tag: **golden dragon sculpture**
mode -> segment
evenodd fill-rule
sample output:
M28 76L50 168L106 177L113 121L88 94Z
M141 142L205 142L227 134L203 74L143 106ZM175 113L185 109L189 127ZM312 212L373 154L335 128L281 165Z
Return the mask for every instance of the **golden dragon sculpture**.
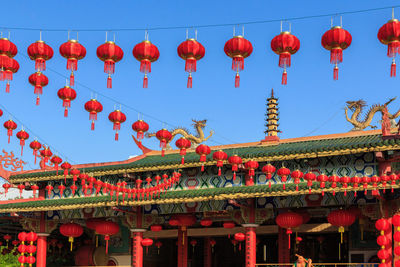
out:
M365 115L364 120L360 121L360 116L363 111L364 107L366 106L366 102L362 100L354 101L346 101L347 105L345 109L346 120L351 123L355 127L350 131L358 131L363 130L368 127L375 128L377 127L372 125L371 124L374 116L377 112L381 112L382 115L383 112L391 102L392 102L397 98L392 98L383 105L377 104L372 105L368 111ZM388 113L389 118L393 128L396 124L394 120L400 116L400 108L396 113L392 115L393 114ZM348 111L349 110L353 111L353 114L349 118Z
M211 129L209 136L205 137L203 129L205 128L207 121L206 119L197 121L192 119L193 123L192 125L193 125L197 133L196 135L192 135L189 131L183 128L177 128L171 131L172 136L171 140L167 143L167 149L171 149L170 142L174 139L176 135L181 135L186 138L190 140L193 148L198 146L201 143L208 140L210 138L211 138L214 132ZM145 135L148 138L154 137L157 135L154 133L149 133Z

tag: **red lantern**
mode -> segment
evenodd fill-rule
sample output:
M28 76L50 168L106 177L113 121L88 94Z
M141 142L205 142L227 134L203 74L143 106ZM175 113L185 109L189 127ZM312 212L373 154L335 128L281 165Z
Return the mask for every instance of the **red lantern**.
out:
M393 216L392 219L392 223L394 227L396 227L395 229L398 233L400 230L400 215L398 214L397 214ZM398 242L400 242L399 240Z
M47 147L43 146L44 149L40 151L40 154L42 158L43 156L43 160L46 164L48 160L52 155L52 153L49 147Z
M19 69L19 63L14 59L7 56L3 54L0 54L0 80L5 80L7 81L6 88L6 93L10 93L10 81L13 80L13 73L16 73Z
M48 198L50 198L52 190L54 189L52 185L50 184L45 187L45 188L47 192L48 196Z
M51 59L52 58L54 53L52 48L43 41L41 40L40 40L33 43L28 47L27 52L31 60L35 60L35 69L38 71L42 71L46 70L46 61Z
M77 178L80 173L80 170L78 169L71 169L70 172L71 175L73 175L73 181L74 185L76 180L77 182Z
M59 228L61 234L69 238L70 239L68 239L71 244L70 249L70 251L72 251L74 238L76 238L82 235L83 233L83 229L81 225L74 223L70 222L72 223L67 223L60 226L60 230Z
M64 171L64 172L65 184L66 182L66 178L68 174L68 172L72 167L72 165L66 161L62 164L61 163L61 167Z
M61 55L62 56L67 59L67 70L71 70L70 81L70 86L74 86L74 76L73 72L77 70L78 64L78 60L79 60L83 59L86 55L86 51L85 47L80 44L77 40L68 40L68 41L64 43L60 46L59 51Z
M112 88L112 83L111 74L114 74L115 70L115 63L120 61L121 60L122 60L124 54L122 49L112 41L108 41L98 47L97 50L97 56L100 60L104 62L104 72L108 74L107 83L107 88Z
M60 193L60 197L63 197L63 193L66 188L66 187L62 184L58 186L59 192Z
M31 186L31 190L33 191L32 194L33 192L33 197L36 198L36 193L39 189L39 186L35 184L34 184L32 185Z
M223 167L223 161L226 160L227 160L228 156L224 151L220 150L219 151L215 151L213 154L213 159L217 161L218 172L218 176L221 176L221 167Z
M28 79L29 83L33 86L34 86L34 94L38 95L37 96L36 101L36 105L39 105L40 103L40 96L43 92L43 87L48 85L48 79L44 74L39 71L38 72L31 74Z
M31 231L32 232L27 233L26 240L27 241L31 244L33 244L37 239L37 235L36 233Z
M84 106L85 110L89 112L89 120L91 120L91 130L94 130L95 128L95 122L97 119L97 114L101 112L102 112L103 108L102 104L95 99L92 99L87 102L86 102Z
M5 196L5 198L8 192L9 188L11 188L11 184L7 183L5 183L1 186L4 188L5 192L4 191Z
M291 66L291 55L295 54L299 50L300 46L300 42L298 38L289 32L285 31L274 37L271 42L271 48L275 53L279 55L279 67L283 68L282 80L281 84L286 85L287 83L287 73L286 68Z
M169 131L165 129L162 129L156 132L156 137L160 142L160 146L162 149L162 158L165 154L165 150L167 146L167 143L172 139L172 135Z
M7 129L8 143L10 143L10 137L12 136L13 130L15 130L17 128L17 124L12 120L11 119L7 121L2 125Z
M395 58L400 51L399 52L400 44L400 22L396 19L393 18L390 20L379 29L378 34L377 36L380 42L388 46L387 55L388 57L392 58L392 61L390 74L391 78L396 76L396 67Z
M353 185L352 184L354 191L354 197L358 196L357 195L357 191L359 184L360 182L361 184L361 178L357 176L355 176L351 178L351 182Z
M269 163L262 168L262 172L265 173L267 181L268 179L269 181L268 185L270 189L271 187L271 183L272 175L276 170L276 168L272 165Z
M324 196L324 192L325 184L329 179L329 177L328 176L324 174L321 174L317 176L317 180L320 184L320 188L322 189L321 195Z
M236 242L241 242L245 240L246 238L245 234L243 233L236 233L234 236L234 240L238 241ZM239 243L239 251L241 251L241 243Z
M132 53L134 57L141 63L140 66L140 72L144 73L143 86L143 88L148 88L148 82L147 73L151 73L151 63L157 61L160 55L158 48L148 40L146 40L134 46Z
M229 157L228 159L229 165L230 163L232 167L233 177L234 181L236 178L236 172L238 171L238 167L241 163L242 165L242 158L239 156L235 154L235 155Z
M399 176L394 173L393 173L388 177L390 177L391 183L391 191L393 194L394 190L394 186L396 185L396 181L399 180Z
M137 139L138 139L140 143L141 141L144 137L144 133L148 131L149 130L149 126L146 122L142 120L138 120L132 124L132 128L137 134Z
M242 71L244 68L244 59L251 55L253 48L251 42L246 39L242 36L238 35L239 36L235 36L226 42L224 47L224 51L226 55L232 58L232 70L236 71L235 82L235 86L236 88L240 86L240 80L239 71Z
M0 108L0 118L3 114L3 112Z
M380 178L381 183L383 188L383 193L387 192L386 191L387 182L390 181L390 177L388 175L384 174L385 175L381 175Z
M22 255L18 257L18 260L21 264L21 266L24 266L24 263L27 263L27 257L26 257L23 255Z
M35 160L34 162L36 165L37 152L42 146L40 142L39 143L36 139L30 143L30 147L33 151L33 155L35 156Z
M186 154L186 150L190 148L191 146L191 142L190 140L185 138L186 137L180 137L175 143L175 144L180 150L180 155L182 156L181 161L182 166L184 163L184 157Z
M0 38L0 54L2 55L6 55L6 56L11 58L17 55L18 50L15 44L11 42L8 38Z
M313 181L317 180L316 179L316 175L314 173L310 172L309 172L304 175L304 179L307 181L307 185L309 189L309 194L311 194L312 184L313 186Z
M377 220L375 224L376 229L381 232L379 233L382 235L384 235L384 232L388 230L389 230L390 226L390 224L388 220L384 218L380 218L382 219Z
M63 163L62 162L62 160L59 156L55 155L50 159L51 163L53 163L56 169L56 174L58 175L59 164Z
M200 222L200 224L204 227L208 227L212 225L213 221L210 219L202 219Z
M337 176L337 175L333 175L329 177L329 180L331 184L331 188L333 188L334 189L332 195L335 196L335 188L337 187L337 183L340 182L340 177Z
M281 180L283 184L283 190L287 189L286 188L285 184L287 180L287 178L290 174L290 170L288 168L284 167L283 167L279 169L278 169L277 173L281 178Z
M186 61L185 64L185 71L189 73L187 85L187 88L192 88L192 77L191 73L196 71L197 68L196 65L197 60L199 60L204 57L205 53L205 49L201 43L194 39L187 39L187 40L183 42L179 45L177 50L179 57L180 57Z
M250 160L245 163L245 168L248 169L248 174L250 177L254 177L255 175L255 170L259 167L259 163L258 162L253 160Z
M162 242L158 240L158 241L155 242L155 246L157 247L158 253L159 255L160 253L160 249L162 246Z
M303 222L303 218L300 214L292 212L289 212L291 211L279 214L276 218L276 223L277 223L279 227L287 229L286 233L288 234L288 248L290 251L290 247L291 243L290 240L290 236L292 233L292 229L300 226Z
M354 214L350 211L339 209L340 210L335 210L330 212L327 218L329 223L339 228L338 230L341 235L341 242L339 243L343 243L343 235L345 228L343 228L349 226L354 223L356 218Z
M148 254L148 247L153 245L153 240L149 238L145 238L141 241L141 245L145 247L146 247L146 254Z
M325 32L323 36L322 35L321 43L324 48L330 51L331 55L330 56L330 62L335 65L334 68L334 80L338 80L338 64L342 62L343 54L343 50L349 47L352 41L352 37L350 33L342 28L341 26L336 26Z
M298 191L298 185L300 182L300 180L303 176L303 172L300 171L300 170L296 170L294 171L290 174L291 178L295 179L294 180L294 184L296 184L296 191Z
M76 97L77 96L76 91L72 88L68 86L62 87L64 88L59 89L57 94L60 99L63 100L64 113L64 117L68 117L68 107L69 109L71 105L71 101L73 101Z
M119 231L119 225L111 221L103 221L105 222L100 222L96 227L96 232L102 235L105 235L106 245L106 254L108 254L108 242L110 238L111 235L114 235L118 233Z
M29 137L29 135L23 128L21 131L17 132L16 136L17 136L18 139L20 139L21 153L21 157L23 154L23 148L25 145L25 139L26 141Z
M196 149L196 153L200 156L200 162L202 163L201 168L202 173L204 170L204 162L206 162L206 159L207 155L211 153L211 151L210 147L204 144L200 144Z
M380 177L376 175L375 175L371 177L371 182L374 184L372 185L374 189L373 192L373 193L377 191L378 184L380 181Z
M24 184L20 184L17 186L18 190L19 188L20 198L22 198L22 194L24 189L25 189L25 185Z
M150 228L152 232L158 232L162 230L162 226L160 225L151 225Z
M235 223L233 222L224 222L223 224L223 228L228 229L233 229L235 227ZM228 234L228 238L230 238L230 234Z
M117 142L119 138L119 134L118 131L120 130L121 124L122 123L126 121L126 115L119 110L114 110L114 111L110 113L108 117L111 122L113 122L113 130L117 131L116 132L115 135L115 139Z

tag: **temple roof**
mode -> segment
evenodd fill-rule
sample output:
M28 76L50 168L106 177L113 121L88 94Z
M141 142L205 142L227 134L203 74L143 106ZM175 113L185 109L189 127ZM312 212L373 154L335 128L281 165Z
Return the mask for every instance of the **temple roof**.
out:
M279 161L304 158L310 158L339 155L400 149L400 139L382 139L381 130L373 130L371 131L363 131L307 137L284 139L272 142L263 142L263 141L248 143L217 146L211 147L212 151L223 149L229 156L236 154L242 157L244 162L249 160L266 161ZM163 170L188 168L201 166L198 155L192 149L187 152L184 165L180 164L181 156L178 150L168 150L163 158L160 151L152 151L125 161L74 165L73 168L83 169L88 173L94 176L98 176L118 174L123 174L133 172L158 171ZM23 182L30 182L65 179L61 172L57 176L55 171L31 170L16 173L10 176L10 181L14 183ZM212 160L212 152L207 158L205 165L214 165L217 163Z

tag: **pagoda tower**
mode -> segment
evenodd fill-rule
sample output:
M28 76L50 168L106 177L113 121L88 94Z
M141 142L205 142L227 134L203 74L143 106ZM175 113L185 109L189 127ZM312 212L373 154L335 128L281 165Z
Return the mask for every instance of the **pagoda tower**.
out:
M262 141L279 141L278 133L281 131L277 129L279 125L278 122L279 118L278 117L278 99L274 97L274 92L272 88L271 92L271 96L267 99L267 103L266 124L265 123L266 128L265 132L266 136L264 140Z

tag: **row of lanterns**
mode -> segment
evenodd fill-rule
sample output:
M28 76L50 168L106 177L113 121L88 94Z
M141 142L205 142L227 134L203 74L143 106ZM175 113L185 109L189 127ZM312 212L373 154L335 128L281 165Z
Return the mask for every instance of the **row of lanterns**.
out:
M27 232L21 232L18 234L18 238L20 242L20 245L18 246L18 250L21 255L17 260L21 263L21 267L25 266L25 263L29 264L29 267L33 267L31 266L36 262L36 258L32 255L37 252L36 251L37 249L34 243L37 239L37 234L33 232L25 233Z
M378 257L381 261L381 265L384 267L388 266L392 259L392 237L396 245L394 251L395 256L400 256L400 247L397 245L400 244L400 215L396 214L391 218L382 218L376 221L375 226L379 233L377 240L377 244L381 247L377 254ZM394 265L398 266L400 262L397 258ZM391 233L393 224L395 231L393 235Z
M343 51L351 45L352 39L351 34L340 26L333 27L323 34L321 41L322 46L331 52L330 61L334 66L334 79L338 80L338 65L343 59ZM30 58L35 61L35 73L30 76L29 81L35 88L35 93L39 97L42 92L42 87L48 85L48 79L42 72L46 67L46 61L51 59L54 54L53 49L43 41L39 40L29 46L27 51ZM287 84L287 68L291 66L291 55L295 54L300 48L300 40L289 31L280 31L282 32L271 40L271 48L279 57L279 67L283 68L282 84ZM244 59L251 55L253 48L251 42L244 38L244 34L236 35L225 43L224 51L232 60L232 70L236 71L235 80L235 87L239 87L240 81L239 72L244 69ZM197 61L205 57L205 48L197 39L197 31L196 38L188 38L178 46L177 51L179 57L185 60L185 71L189 73L187 87L192 88L192 73L197 71ZM396 75L395 57L399 53L400 41L400 23L394 18L380 28L378 34L379 41L388 46L388 56L392 58L391 77ZM0 43L0 58L1 80L7 80L7 91L9 91L9 82L12 78L12 74L18 71L20 65L14 58L18 51L16 45L6 38L1 38ZM157 61L160 55L158 48L148 40L147 32L145 40L134 47L132 52L134 57L140 62L140 71L144 74L143 87L147 89L148 83L147 74L151 72L151 63ZM123 50L113 41L107 41L98 47L96 53L98 58L104 62L104 71L107 75L107 88L112 88L112 80L111 76L115 71L115 63L121 61L124 55ZM86 57L86 48L76 40L68 39L68 41L62 44L59 49L60 55L68 60L66 68L70 71L70 85L74 86L74 73L78 68L78 61Z

